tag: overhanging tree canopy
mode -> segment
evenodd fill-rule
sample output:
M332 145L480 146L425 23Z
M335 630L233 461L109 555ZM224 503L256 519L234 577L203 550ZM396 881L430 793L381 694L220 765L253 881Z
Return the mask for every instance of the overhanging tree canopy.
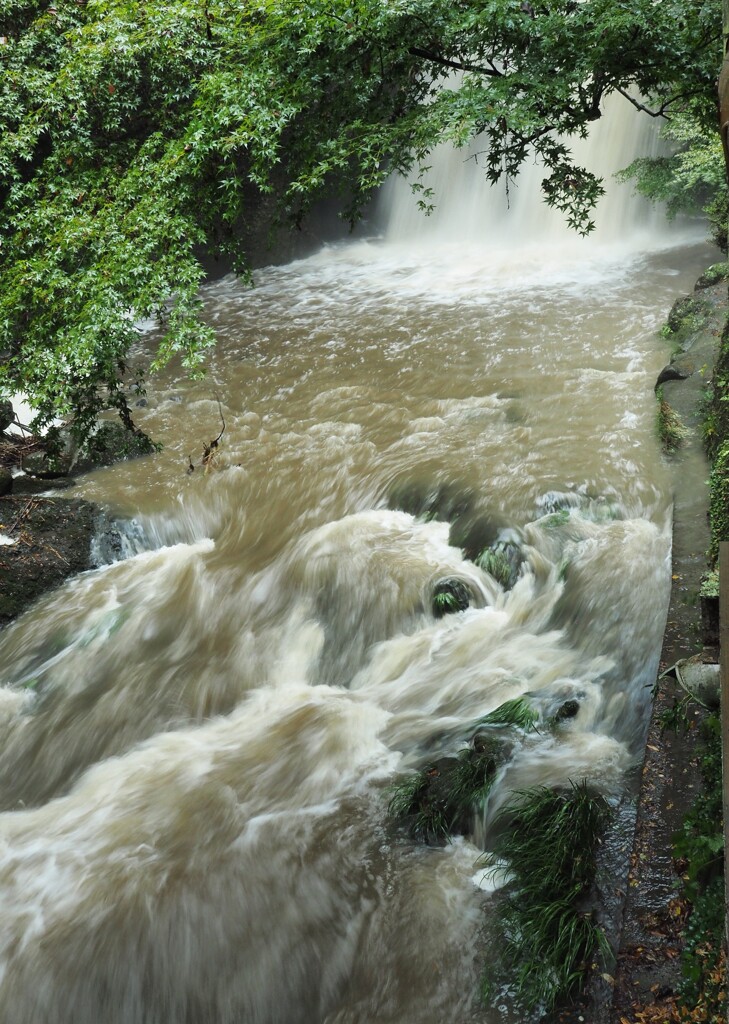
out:
M156 316L165 327L155 366L179 352L190 370L199 366L214 335L200 320L197 291L202 278L201 249L231 255L240 273L247 267L239 229L259 194L275 192L286 215L296 223L319 196L336 194L351 221L391 171L412 171L441 140L461 145L482 134L486 173L491 181L515 176L524 160L534 153L544 166L543 198L583 234L591 229L590 213L602 191L600 180L574 163L566 139L584 135L610 92L647 97L638 103L658 116L688 107L712 131L716 120L715 83L720 58L721 12L715 0L261 0L254 2L59 0L53 5L25 0L0 0L0 392L25 390L39 409L39 425L58 415L75 417L77 431L84 434L101 408L127 408L122 386L129 350L137 338L133 318ZM440 91L441 79L455 69L463 73L458 87Z

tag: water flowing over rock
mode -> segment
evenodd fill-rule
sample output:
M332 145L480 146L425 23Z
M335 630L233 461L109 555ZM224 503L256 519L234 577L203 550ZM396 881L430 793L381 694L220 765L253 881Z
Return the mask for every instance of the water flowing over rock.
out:
M77 576L0 633L0 896L0 1006L11 1024L241 1024L463 1024L504 1024L500 1005L479 1005L480 965L493 949L494 892L473 879L500 809L534 784L560 791L584 780L604 798L619 800L642 745L650 685L655 678L669 579L671 494L654 433L653 381L667 357L657 330L669 304L706 256L700 244L680 256L674 236L660 235L630 212L607 238L573 244L547 226L532 248L523 230L529 218L514 200L515 230L503 229L501 214L469 207L469 243L452 209L427 246L390 218L390 240L362 239L259 274L252 291L229 277L206 286L201 297L220 338L210 381L189 381L173 364L139 410L139 427L165 445L161 452L79 478L77 493L109 510L117 533L97 549L104 564ZM503 738L488 792L459 817L460 837L425 849L388 815L393 785L431 765L472 764L497 730ZM430 601L438 581L460 581L469 597L457 613L435 618ZM190 455L219 430L221 406L227 430L210 472L187 474ZM489 715L521 699L539 726L484 724ZM506 582L474 558L501 545L514 569ZM403 483L418 491L411 506L397 492Z

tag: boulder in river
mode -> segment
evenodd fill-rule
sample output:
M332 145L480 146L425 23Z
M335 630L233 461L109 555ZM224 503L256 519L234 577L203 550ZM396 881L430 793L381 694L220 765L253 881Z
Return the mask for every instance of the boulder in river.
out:
M433 588L432 599L432 609L435 617L440 618L446 615L465 610L471 605L472 595L466 583L456 577L452 577L438 581Z
M15 421L15 416L12 404L9 400L5 399L0 401L0 433L4 433Z
M122 461L154 453L159 448L144 433L127 429L121 423L105 422L83 443L74 465L74 472L85 472Z

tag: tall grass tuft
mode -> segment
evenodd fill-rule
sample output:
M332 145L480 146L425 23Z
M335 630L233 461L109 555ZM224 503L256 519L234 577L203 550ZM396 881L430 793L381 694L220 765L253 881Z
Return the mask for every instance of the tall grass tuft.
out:
M478 725L499 725L514 726L529 732L535 728L540 715L533 708L525 697L521 696L505 702L479 720Z
M506 590L513 582L514 571L508 557L502 548L486 548L475 558L475 564L489 574Z
M507 863L510 881L502 894L499 923L501 960L484 978L484 997L488 997L503 972L517 1004L530 1012L538 1008L545 1012L581 986L585 969L598 948L605 950L605 937L585 905L594 879L597 849L613 813L602 796L592 794L584 783L572 785L569 791L556 791L542 787L516 793L514 801L500 813L493 848L487 856L492 865Z
M461 834L467 831L472 815L483 805L493 783L497 768L496 759L488 752L479 753L465 748L457 757L446 758L431 764L406 777L393 788L389 806L390 816L402 820L412 837L431 843L448 842L454 834Z

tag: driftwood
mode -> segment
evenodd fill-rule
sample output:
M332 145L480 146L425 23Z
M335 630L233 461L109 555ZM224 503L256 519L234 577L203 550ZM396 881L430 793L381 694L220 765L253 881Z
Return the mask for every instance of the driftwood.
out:
M220 441L225 431L226 427L221 404L218 396L216 396L221 422L221 429L218 435L208 443L203 443L203 453L200 465L206 473L214 467ZM194 472L196 468L191 455L188 455L188 462L187 473L188 475Z

